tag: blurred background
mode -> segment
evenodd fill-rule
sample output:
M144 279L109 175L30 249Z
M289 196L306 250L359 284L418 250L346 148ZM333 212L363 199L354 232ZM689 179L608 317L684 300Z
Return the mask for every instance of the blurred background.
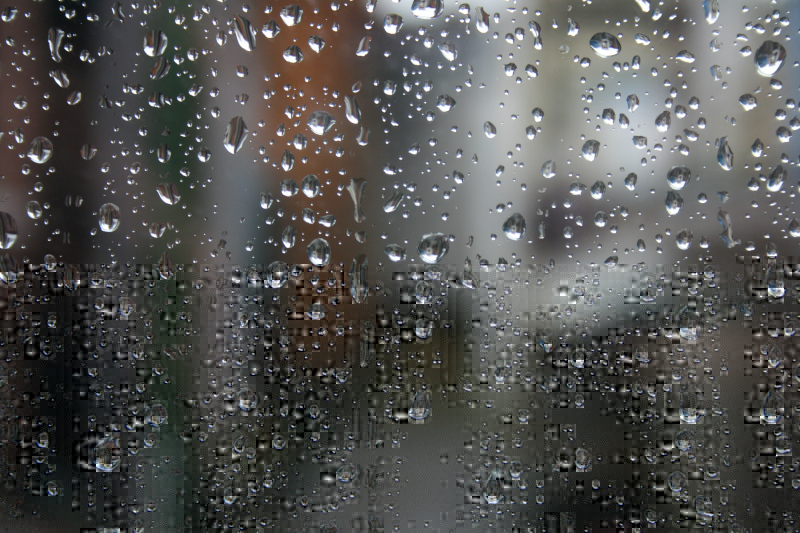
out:
M3 526L23 531L124 530L434 531L489 530L549 531L662 529L795 530L798 366L794 342L797 308L795 200L798 193L796 19L789 0L746 6L713 2L451 2L371 1L287 4L119 2L28 2L0 10L0 114L6 156L0 159L0 299L3 315L0 379Z

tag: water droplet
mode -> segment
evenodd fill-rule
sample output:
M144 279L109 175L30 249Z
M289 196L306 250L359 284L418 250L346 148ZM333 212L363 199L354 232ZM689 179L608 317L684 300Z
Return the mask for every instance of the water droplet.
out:
M429 390L422 390L415 393L409 407L408 414L409 418L416 420L424 420L430 416L432 412L431 398L431 394Z
M386 33L392 35L397 34L403 26L403 19L401 15L395 14L387 14L384 19L383 27Z
M664 111L658 115L655 121L656 128L660 132L664 132L668 131L671 125L671 115L670 111Z
M279 289L287 285L289 273L289 267L285 262L279 261L274 261L268 265L264 274L264 283L270 288Z
M334 126L336 122L333 116L324 111L316 111L311 113L308 120L308 125L312 132L317 135L322 135L328 132Z
M338 468L336 472L336 479L341 483L349 483L353 481L356 477L357 472L356 467L352 464L345 464Z
M406 251L404 247L400 245L396 244L390 244L385 247L384 251L387 256L392 262L397 262L406 260Z
M674 440L675 444L679 451L684 452L688 452L692 447L694 443L695 439L695 435L694 431L688 429L680 432L676 435Z
M423 234L418 246L418 252L420 257L425 263L434 264L442 260L449 250L449 241L447 236L441 233Z
M38 164L44 164L52 157L53 151L53 147L52 143L48 138L41 136L34 138L30 145L27 155L30 160Z
M165 51L167 47L168 41L167 37L163 31L159 30L151 30L145 34L143 48L144 46L144 51L148 56L153 57L161 56Z
M245 388L241 390L238 394L238 406L241 411L248 412L253 411L258 405L258 396L256 392Z
M457 59L457 51L456 47L454 43L450 41L446 41L439 44L438 48L441 53L448 61L452 62Z
M363 222L367 217L363 214L362 207L363 197L365 192L366 180L362 178L351 179L347 189L354 204L354 218L357 223Z
M548 160L542 165L541 172L546 179L550 179L556 176L556 163L552 160Z
M155 403L150 407L146 417L145 418L145 423L157 428L165 424L168 419L168 413L166 407L160 403Z
M577 448L575 452L575 458L574 462L577 470L582 471L587 469L591 465L592 459L590 452L584 448Z
M293 248L296 242L297 232L295 227L289 224L283 231L281 237L281 242L286 249Z
M621 45L616 36L606 32L600 32L593 35L590 40L590 46L597 55L604 58L612 57L620 53L621 49Z
M52 60L58 63L62 61L60 53L62 42L65 36L65 32L59 28L52 27L48 31L47 40Z
M788 171L784 169L782 165L778 165L773 171L770 175L767 181L767 189L771 192L777 192L781 190L785 181L788 176Z
M241 48L246 51L254 51L256 44L256 31L252 26L249 20L239 15L234 15L233 20L233 25L234 33Z
M369 293L368 276L368 260L366 254L361 254L353 259L349 275L350 277L350 292L354 303L360 304L365 302Z
M297 4L293 4L285 7L281 9L280 14L281 19L286 25L290 27L298 25L302 19L303 11Z
M487 138L493 138L497 135L497 130L495 126L492 122L488 121L487 120L484 124L484 132Z
M444 112L448 112L455 106L456 102L454 98L449 95L445 94L441 95L437 98L437 107L440 111Z
M720 166L723 170L730 171L733 167L734 155L733 151L728 142L727 137L723 137L718 140L718 147L717 160Z
M405 197L404 193L399 190L395 190L389 198L385 201L383 208L386 213L391 213L395 211L401 204Z
M714 24L717 20L720 14L719 5L718 0L704 0L702 6L703 4L704 13L706 21L710 24Z
M319 54L325 45L325 41L321 37L317 35L313 35L309 37L308 41L309 47L315 52Z
M357 102L354 96L347 95L344 99L345 105L345 115L348 121L353 124L358 124L361 119L361 112Z
M119 207L112 203L106 203L101 206L99 210L99 223L100 229L104 232L113 232L117 230L120 224L120 220L121 216Z
M309 198L314 198L320 194L321 188L321 184L317 176L313 174L309 174L304 177L301 183L300 187L305 196Z
M274 19L270 19L262 28L262 33L266 38L271 39L275 37L279 34L281 30L277 23Z
M679 411L679 415L681 423L690 424L697 424L700 419L703 415L702 410L698 405L697 394L692 391L682 391L681 396L681 401Z
M676 242L679 249L683 250L687 250L691 246L693 239L693 234L689 229L685 229L676 234Z
M598 154L600 146L599 142L595 140L587 140L583 145L582 150L582 154L585 159L590 162L595 160Z
M229 153L234 154L240 150L249 132L242 116L237 116L232 118L226 128L224 139L224 146Z
M687 183L691 180L691 172L687 167L681 166L675 166L667 173L667 180L670 187L674 190L680 190L684 188Z
M320 238L315 238L307 247L307 252L309 259L314 266L323 267L329 264L331 259L331 247L327 240Z
M729 249L741 243L741 241L732 237L732 223L730 215L726 211L720 210L718 213L718 220L722 226L723 230L721 237Z
M673 191L669 191L666 196L665 205L667 211L670 216L674 216L678 214L683 206L683 200L680 194Z
M41 204L37 200L32 200L26 203L26 212L29 218L36 220L42 217L43 211Z
M364 36L360 41L355 54L359 57L367 56L371 48L372 36Z
M283 57L285 61L295 64L303 61L304 56L299 46L295 45L290 45L283 53Z
M94 460L94 465L97 471L104 472L112 472L118 469L121 463L121 453L119 441L116 437L110 436L98 440L93 450Z
M766 77L774 76L784 64L786 57L786 49L780 44L776 42L767 40L757 50L755 54L754 60L759 74Z
M5 212L0 212L0 249L7 249L11 248L17 239L18 235L18 230L16 221L13 216Z
M669 488L672 492L677 493L681 492L687 486L688 480L687 475L680 471L676 471L671 474L668 479L668 484Z
M503 231L509 239L516 241L521 239L525 235L527 226L524 217L519 213L514 213L506 220L502 227Z
M443 11L443 4L442 0L413 0L411 11L417 18L426 19L432 19L440 16Z
M177 190L177 186L173 183L168 183L164 182L157 185L156 189L159 196L163 202L169 205L174 205L179 202L181 196Z
M489 29L490 18L489 14L485 11L483 7L479 6L475 8L475 22L477 31L481 33L487 33Z
M489 477L484 487L482 494L483 499L487 504L496 505L500 503L504 500L503 485L500 472L494 471Z

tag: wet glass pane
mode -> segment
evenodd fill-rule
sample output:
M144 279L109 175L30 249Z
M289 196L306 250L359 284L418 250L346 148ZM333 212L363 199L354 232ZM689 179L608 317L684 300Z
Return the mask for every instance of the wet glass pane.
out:
M0 5L0 378L0 523L19 531L527 531L796 531L799 511L800 363L795 342L800 310L798 143L792 136L800 127L796 2L776 0L739 4L717 0L502 1L380 0L283 3L61 1Z

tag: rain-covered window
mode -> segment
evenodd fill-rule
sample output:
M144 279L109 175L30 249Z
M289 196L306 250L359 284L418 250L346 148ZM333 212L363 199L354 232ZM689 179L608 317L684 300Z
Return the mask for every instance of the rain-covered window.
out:
M477 0L186 1L10 0L0 7L0 524L13 531L218 531L357 532L800 531L800 357L795 339L800 323L800 201L798 2L794 0Z

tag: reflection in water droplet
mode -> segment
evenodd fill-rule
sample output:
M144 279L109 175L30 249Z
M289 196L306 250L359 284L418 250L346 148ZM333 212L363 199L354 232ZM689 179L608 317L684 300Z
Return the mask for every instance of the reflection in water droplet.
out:
M670 216L674 216L678 214L682 208L684 202L680 194L674 191L669 191L666 196L665 205L667 212Z
M758 73L763 76L769 77L773 76L780 70L784 63L786 58L786 49L779 43L767 40L756 51L754 59Z
M151 30L145 34L143 46L144 47L144 51L148 56L153 57L161 56L167 48L168 40L164 32L160 30Z
M434 264L442 260L449 250L449 241L447 236L441 233L423 234L418 246L418 252L420 257L425 263Z
M582 150L582 154L585 159L590 162L595 160L598 154L600 146L599 142L595 140L587 140L583 145Z
M704 0L703 3L704 13L706 21L710 24L714 24L717 20L720 14L719 8L719 4L718 0Z
M317 267L323 267L329 264L331 259L331 247L327 240L320 238L315 238L307 247L307 252L310 262Z
M593 51L600 57L606 58L614 56L620 53L621 49L621 45L616 36L606 32L599 32L592 36L589 43Z
M295 4L291 4L281 9L280 14L281 19L288 27L295 26L300 23L302 19L303 11L299 6Z
M15 218L7 212L0 212L0 249L8 249L13 246L18 236L18 230Z
M44 164L52 157L53 151L53 146L51 141L45 137L41 136L34 138L30 145L27 155L30 160L38 164Z
M392 35L397 34L403 26L403 19L401 15L395 14L387 14L384 19L383 27L386 33Z
M390 244L385 247L384 252L391 261L395 262L404 261L406 258L406 251L404 247L400 245L396 244Z
M443 10L443 4L442 0L413 0L411 8L412 13L418 18L423 19L432 19L440 16Z
M256 32L249 21L249 20L239 15L234 15L233 20L233 25L234 33L241 48L246 51L254 51L256 44Z
M524 217L519 213L514 213L504 223L502 228L507 237L512 240L520 240L525 235L527 226Z
M689 229L685 229L676 234L676 242L679 249L683 250L687 250L691 246L693 239L693 234Z
M62 61L60 51L63 39L65 36L65 32L59 28L52 27L48 31L47 38L49 50L50 50L52 60L58 63Z
M719 148L718 146L717 160L721 168L729 172L733 167L734 156L733 151L728 142L727 137L723 137L718 140Z
M240 150L249 132L249 131L242 117L240 116L235 116L227 125L223 143L225 148L229 153L234 154Z
M177 190L177 186L173 183L159 183L156 189L159 196L163 202L169 205L174 205L180 200L181 196Z
M691 172L686 166L675 166L667 173L667 180L670 187L674 190L680 190L684 188L687 183L691 180Z
M312 132L317 135L322 135L328 132L334 126L336 122L333 116L324 111L316 111L309 114L308 125Z
M105 203L99 210L99 223L100 229L104 232L114 232L119 227L121 215L120 212L119 207L112 203Z

